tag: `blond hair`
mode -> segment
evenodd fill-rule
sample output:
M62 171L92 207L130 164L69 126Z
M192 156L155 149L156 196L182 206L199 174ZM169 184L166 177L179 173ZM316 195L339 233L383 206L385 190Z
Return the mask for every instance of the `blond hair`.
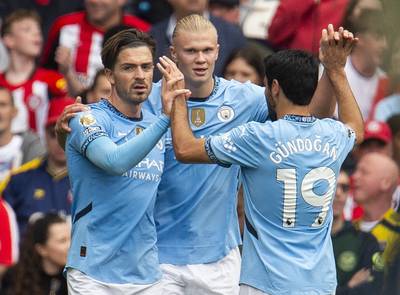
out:
M202 32L210 30L212 30L216 35L218 39L218 36L217 31L214 25L206 18L200 15L196 14L192 14L183 18L178 21L173 32L172 38L173 42L177 36L181 31L190 32Z

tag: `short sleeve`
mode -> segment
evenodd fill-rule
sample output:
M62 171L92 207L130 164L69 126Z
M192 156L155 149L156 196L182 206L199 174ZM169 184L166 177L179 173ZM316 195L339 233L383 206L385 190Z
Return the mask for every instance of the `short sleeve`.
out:
M258 167L261 156L261 149L256 130L254 128L250 122L249 124L242 125L224 134L217 136L211 136L206 140L205 147L209 157L213 162L225 167L229 167L231 164L235 164L246 167L251 167L255 168Z
M334 124L333 129L334 127L337 132L337 141L339 153L339 159L343 162L344 160L353 148L356 142L356 135L353 129L349 126L339 121L336 121L332 120L333 124Z
M94 140L102 136L108 136L106 132L107 125L102 115L91 111L86 112L78 113L69 123L72 130L67 139L67 144L70 144L76 150L85 156L88 145Z
M265 88L260 86L252 85L254 98L255 100L255 112L252 118L252 121L260 122L262 123L266 121L268 117L268 107L266 101L265 92Z

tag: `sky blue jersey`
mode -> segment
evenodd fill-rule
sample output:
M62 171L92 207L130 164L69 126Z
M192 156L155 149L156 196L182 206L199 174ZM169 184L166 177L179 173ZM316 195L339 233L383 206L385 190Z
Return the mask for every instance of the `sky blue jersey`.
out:
M246 230L244 235L241 278L241 283L249 285L270 294L333 294L336 287L336 275L334 258L330 234L332 219L331 205L336 186L336 181L341 165L355 143L355 136L353 131L340 122L329 119L318 120L313 117L292 116L288 115L278 121L261 123L251 122L236 128L225 134L208 138L206 142L206 148L211 158L222 165L239 164L241 168L245 199Z
M181 164L175 158L170 135L166 134L166 145L165 170L159 187L154 214L157 228L159 256L161 263L168 263L182 265L214 262L222 258L233 248L241 244L236 207L239 167L235 165L229 169L223 168L217 165L204 164ZM220 78L215 78L215 85L212 94L206 100L188 100L190 125L196 137L203 137L223 133L241 124L251 121L265 121L268 113L263 88L250 83L241 83ZM157 114L161 111L160 90L160 82L154 85L149 100L143 105Z
M121 175L112 175L96 166L85 156L87 148L94 139L104 136L108 137L115 143L119 145L136 136L155 121L156 117L146 110L142 110L142 118L134 120L123 115L106 100L102 100L98 103L91 105L89 112L80 113L70 121L72 131L67 140L66 150L68 167L73 197L72 214L72 239L66 267L74 268L97 280L108 283L119 283L148 284L153 283L161 278L156 245L156 234L153 213L157 187L160 181L164 163L164 143L161 139L139 164Z

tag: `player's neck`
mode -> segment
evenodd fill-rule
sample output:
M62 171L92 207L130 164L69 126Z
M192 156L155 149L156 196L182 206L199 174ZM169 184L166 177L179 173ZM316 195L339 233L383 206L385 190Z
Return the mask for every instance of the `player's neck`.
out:
M203 83L198 83L189 81L185 81L186 87L192 92L191 97L200 98L206 98L210 96L213 91L214 87L214 78L211 78L211 79Z
M141 116L141 104L126 103L126 102L119 98L115 92L116 91L113 91L110 97L110 101L113 106L119 111L126 116L130 118L140 118Z
M311 116L308 106L304 106L290 105L292 106L286 105L282 105L284 106L277 106L276 111L278 120L286 115L290 115L307 116Z
M0 132L0 147L2 147L10 143L13 137L13 133L12 135L11 129L7 129L9 130L5 130L2 132Z
M24 82L29 79L33 72L36 66L35 59L31 57L17 53L12 51L10 54L10 63L8 68L6 72L6 78L9 83L14 84L18 84Z

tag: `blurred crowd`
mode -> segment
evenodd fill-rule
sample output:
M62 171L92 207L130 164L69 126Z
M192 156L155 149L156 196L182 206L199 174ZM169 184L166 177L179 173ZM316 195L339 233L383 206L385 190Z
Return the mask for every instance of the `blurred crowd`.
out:
M320 33L330 22L336 27L344 26L355 34L359 39L346 64L346 74L365 121L365 139L346 160L339 178L333 206L334 220L332 228L332 237L336 260L338 284L337 294L400 294L400 193L399 178L400 156L400 37L396 30L400 24L400 2L394 0L169 0L1 0L0 5L0 204L0 294L67 294L65 279L62 275L70 239L69 217L72 198L64 152L57 143L54 126L65 106L74 103L74 97L80 95L84 103L93 103L110 95L111 87L104 73L100 55L105 40L117 32L130 27L149 32L157 42L157 56L168 55L173 30L177 20L194 12L208 17L218 31L220 48L215 74L224 78L263 85L264 75L263 58L272 52L285 48L302 49L318 55ZM238 212L243 226L243 200L239 189L238 198ZM153 78L157 80L162 76L156 71Z

